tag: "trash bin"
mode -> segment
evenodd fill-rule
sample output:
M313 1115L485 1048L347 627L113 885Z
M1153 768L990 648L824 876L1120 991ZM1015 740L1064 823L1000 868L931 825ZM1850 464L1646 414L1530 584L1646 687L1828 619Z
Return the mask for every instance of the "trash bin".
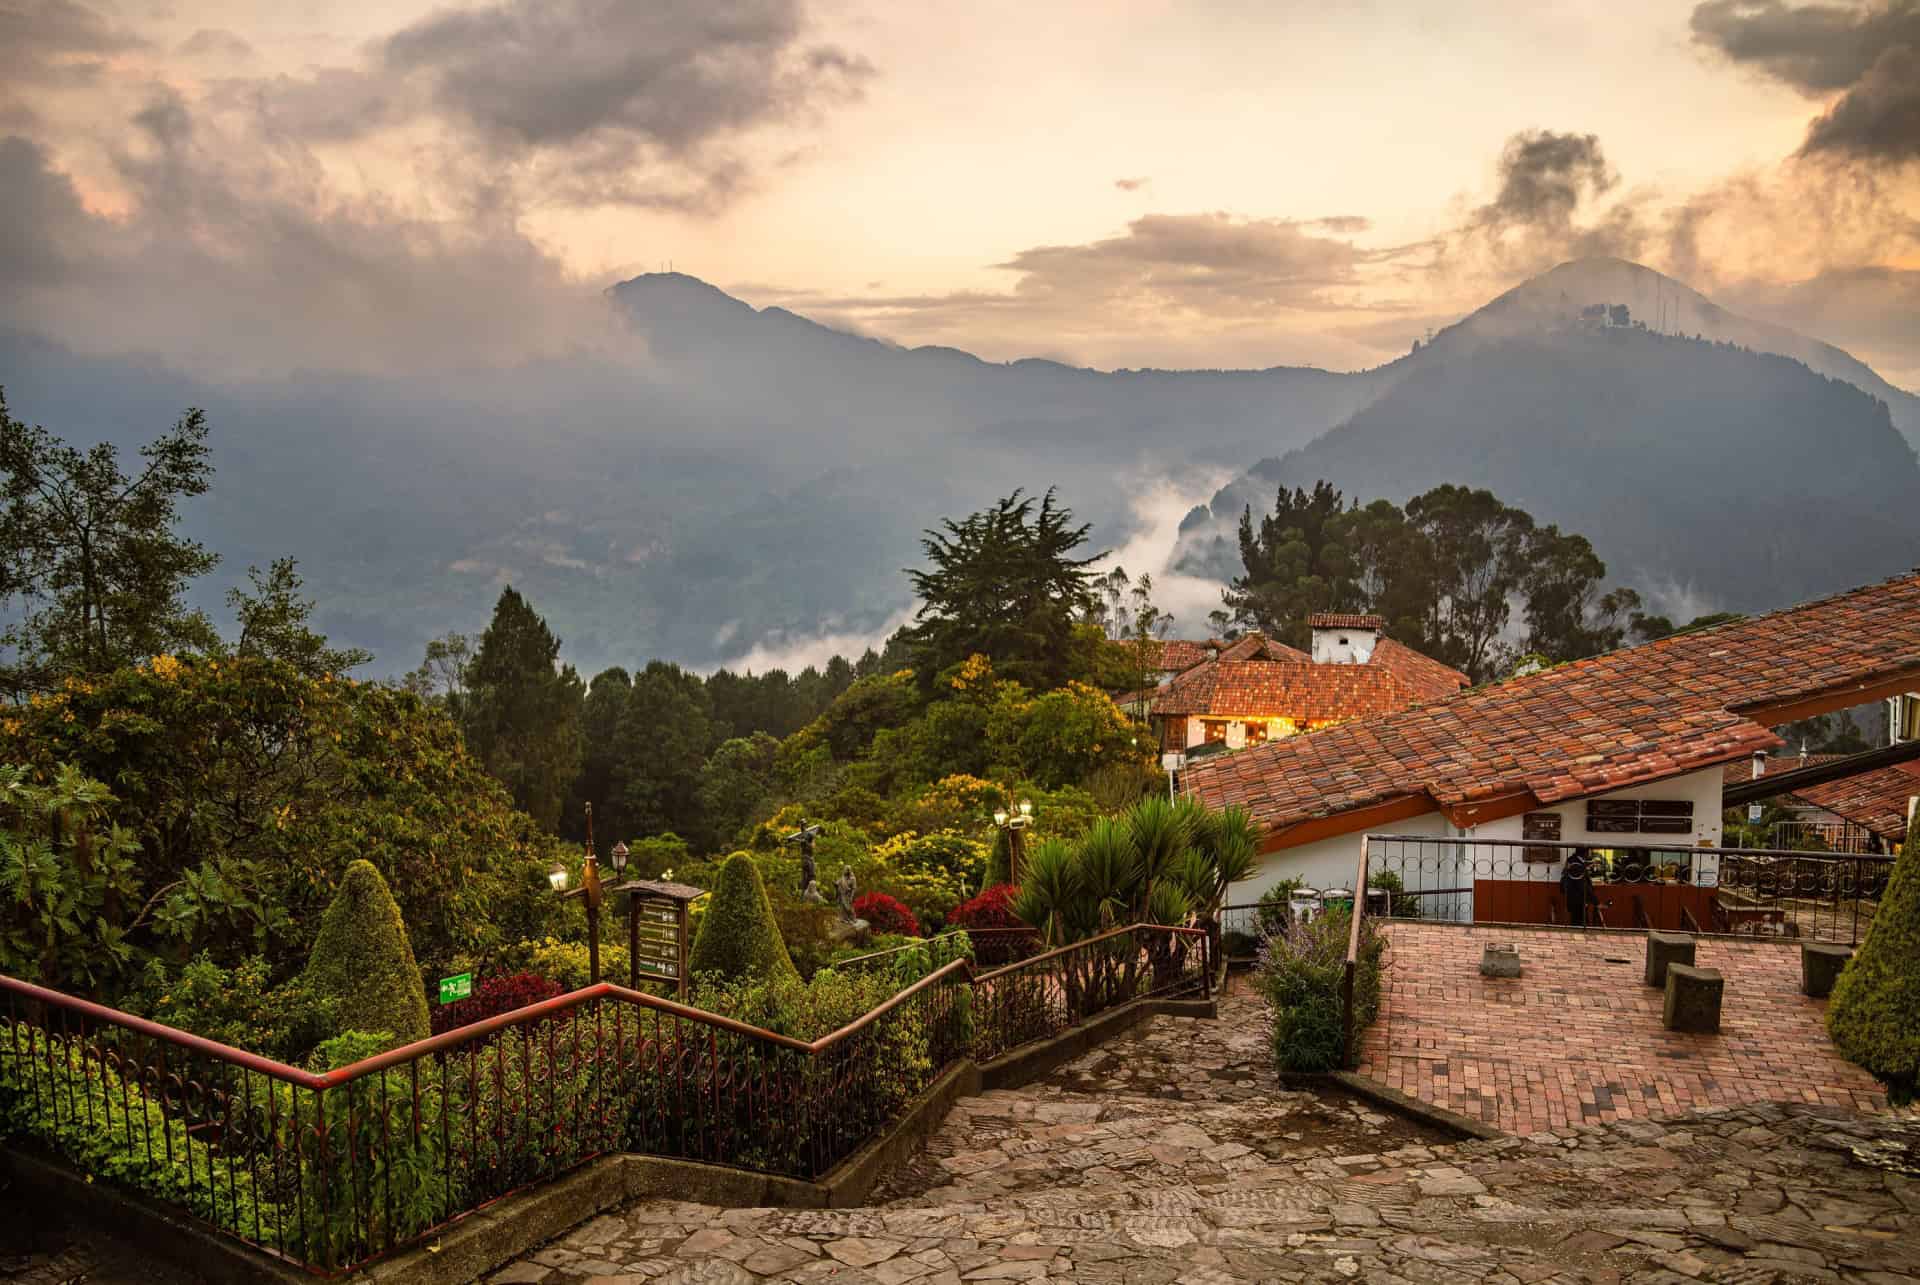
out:
M1351 912L1354 902L1353 892L1345 889L1329 889L1321 893L1321 904L1324 910L1330 911L1338 909Z
M1297 924L1310 923L1320 912L1322 894L1313 889L1302 887L1293 890L1289 897L1288 905L1292 921Z

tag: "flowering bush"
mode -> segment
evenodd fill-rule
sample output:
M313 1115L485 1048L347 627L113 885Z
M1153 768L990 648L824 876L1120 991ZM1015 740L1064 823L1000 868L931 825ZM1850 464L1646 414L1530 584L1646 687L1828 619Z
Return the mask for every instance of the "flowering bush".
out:
M560 983L531 972L519 972L482 980L469 998L437 1006L432 1013L432 1030L436 1035L563 994Z
M855 916L868 922L874 932L915 936L920 934L920 925L912 910L897 899L884 893L875 891L862 894L854 900L853 907Z
M1010 904L1019 891L1016 885L1002 883L985 889L978 895L957 907L949 917L949 922L956 927L971 929L1005 929L1026 927L1012 912Z

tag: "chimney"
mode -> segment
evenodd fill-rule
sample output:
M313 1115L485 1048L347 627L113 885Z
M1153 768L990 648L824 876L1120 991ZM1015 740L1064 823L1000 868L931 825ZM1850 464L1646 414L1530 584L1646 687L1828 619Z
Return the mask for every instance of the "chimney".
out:
M1384 623L1380 617L1372 615L1327 612L1311 614L1308 622L1311 632L1311 658L1317 664L1367 664L1382 633Z
M1753 778L1757 779L1765 775L1768 758L1768 752L1764 750L1755 750L1752 756L1752 769L1751 774Z

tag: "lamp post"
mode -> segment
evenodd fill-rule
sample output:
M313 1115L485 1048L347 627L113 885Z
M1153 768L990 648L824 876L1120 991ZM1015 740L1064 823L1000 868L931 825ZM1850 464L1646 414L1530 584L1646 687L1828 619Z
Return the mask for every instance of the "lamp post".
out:
M604 893L598 869L592 837L592 810L590 802L586 806L588 836L580 889L567 891L568 873L563 864L557 863L548 875L551 887L564 898L585 897L588 933L590 984L597 984L600 979L599 944L599 915L604 899ZM623 843L616 850L614 857L616 873L625 865L627 854Z
M994 825L1007 833L1009 850L1009 881L1018 885L1023 854L1023 831L1032 824L1033 806L1029 800L1020 800L1016 811L1010 813L1006 808L997 809L993 815Z

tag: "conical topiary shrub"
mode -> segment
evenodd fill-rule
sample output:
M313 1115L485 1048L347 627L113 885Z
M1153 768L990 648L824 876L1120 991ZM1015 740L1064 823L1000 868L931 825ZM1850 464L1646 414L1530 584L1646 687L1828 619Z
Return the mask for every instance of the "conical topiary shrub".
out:
M326 912L308 962L306 977L322 995L335 998L341 1029L387 1034L400 1044L427 1037L430 1029L429 1011L402 915L384 878L368 860L356 860L346 869L336 896Z
M737 851L722 866L698 936L691 953L690 970L694 975L714 974L729 980L799 978L781 934L758 869L750 855Z
M1920 816L1916 816L1864 941L1836 982L1827 1014L1828 1029L1839 1052L1885 1081L1897 1102L1911 1099L1920 1080Z

